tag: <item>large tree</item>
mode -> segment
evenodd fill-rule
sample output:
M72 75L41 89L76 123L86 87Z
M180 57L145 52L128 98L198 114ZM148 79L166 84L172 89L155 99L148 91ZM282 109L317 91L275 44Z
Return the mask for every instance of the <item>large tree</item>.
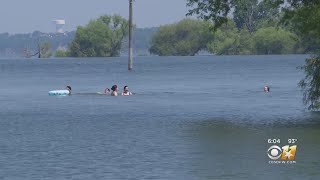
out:
M175 24L167 25L160 27L159 31L154 35L151 44L150 53L161 56L193 56L201 50L206 49L208 43L211 39L213 37L210 31L210 27L208 23L202 21L196 20L186 19Z
M122 46L122 42L124 38L128 33L128 21L120 16L115 15L113 16L101 16L99 19L90 21L89 24L83 27L78 27L74 41L70 44L70 55L74 57L109 57L119 56Z
M227 22L228 19L227 16L232 16L239 30L243 29L245 27L250 31L248 32L253 33L256 29L257 24L261 21L267 19L275 18L279 14L279 10L270 4L263 1L257 0L209 0L211 1L203 0L188 0L188 6L195 7L189 11L188 15L192 15L194 14L199 15L200 18L208 20L213 20L217 28L218 27Z
M234 1L234 7L233 18L236 24L239 29L244 27L242 26L244 26L248 29L250 33L254 32L258 17L258 9L259 11L258 4L258 0L241 0L239 1Z
M254 41L255 53L258 54L286 54L293 53L293 50L296 43L295 38L296 38L294 34L290 32L280 28L270 27L266 28L262 28L257 31L254 36Z
M306 34L311 32L315 32L320 36L320 10L320 0L263 0L259 3L262 4L259 16L260 18L265 17L269 18L276 16L275 12L279 9L284 13L282 19L283 24L290 23L294 24L296 29L300 32ZM232 9L237 7L246 7L244 6L238 6L237 4L241 4L251 0L187 0L187 4L190 8L188 15L198 15L199 18L207 20L214 22L216 28L227 22Z
M251 35L246 27L244 27L239 31L236 26L234 22L230 19L227 23L223 25L214 32L214 36L213 41L211 41L208 45L208 51L215 54L220 55L238 55L251 54L253 53L252 48L252 35Z

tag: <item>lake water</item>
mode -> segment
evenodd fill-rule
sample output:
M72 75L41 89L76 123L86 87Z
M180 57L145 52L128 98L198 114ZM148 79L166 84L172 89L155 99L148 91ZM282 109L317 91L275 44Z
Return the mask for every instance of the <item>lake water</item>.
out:
M127 72L127 58L92 59L8 60L0 60L0 179L10 180L43 179L47 180L74 179L163 179L176 180L246 179L320 179L320 114L307 111L302 103L302 94L297 84L304 74L295 67L303 65L306 56L205 56L201 57L136 57L133 72ZM274 138L281 139L280 147L287 145L288 138L298 139L295 164L269 164L267 150L272 144L266 142ZM121 90L124 85L128 85L135 95L131 97L115 97L96 95L95 92L101 92L117 83ZM73 86L73 95L66 97L52 97L47 94L49 90L62 89L67 85ZM267 94L262 91L266 84L271 87L271 93Z

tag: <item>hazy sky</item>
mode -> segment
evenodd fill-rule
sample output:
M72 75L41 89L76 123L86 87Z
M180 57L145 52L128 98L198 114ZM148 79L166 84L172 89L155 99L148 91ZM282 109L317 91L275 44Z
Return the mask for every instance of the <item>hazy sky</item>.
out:
M68 31L75 30L78 25L84 25L91 19L93 19L105 14L119 14L127 18L128 16L128 0L0 0L0 33L4 32L15 33L22 33L31 32L38 30L45 32L55 32L55 27L52 20L57 19L65 19L67 24L64 29ZM186 0L135 0L134 7L134 12L135 24L139 27L153 27L168 23L176 22L184 18L188 9L186 6Z

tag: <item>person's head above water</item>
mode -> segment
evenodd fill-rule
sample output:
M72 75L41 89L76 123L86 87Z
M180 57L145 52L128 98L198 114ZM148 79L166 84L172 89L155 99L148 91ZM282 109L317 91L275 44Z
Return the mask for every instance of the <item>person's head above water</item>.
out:
M104 92L107 94L108 92L109 94L111 90L108 88L106 88Z
M124 96L130 96L133 94L129 91L129 87L128 86L124 86L124 92L121 94Z
M269 92L270 91L270 87L269 86L265 86L264 89L265 92Z
M66 89L70 91L72 90L71 86L66 86Z
M72 88L70 87L72 86L66 86L66 88L69 92L69 95L71 95Z
M117 85L113 85L115 86L112 86L111 90L113 91L117 91L118 90L118 86Z

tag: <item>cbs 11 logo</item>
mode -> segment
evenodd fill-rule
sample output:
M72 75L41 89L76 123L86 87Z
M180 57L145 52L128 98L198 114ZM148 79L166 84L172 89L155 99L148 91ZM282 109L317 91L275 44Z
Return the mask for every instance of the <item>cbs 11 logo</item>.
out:
M288 145L281 147L283 148L278 147L280 146L274 145L268 149L268 153L267 153L270 159L274 160L278 160L280 158L284 161L288 160L292 161L294 160L296 155L297 145L290 146Z

